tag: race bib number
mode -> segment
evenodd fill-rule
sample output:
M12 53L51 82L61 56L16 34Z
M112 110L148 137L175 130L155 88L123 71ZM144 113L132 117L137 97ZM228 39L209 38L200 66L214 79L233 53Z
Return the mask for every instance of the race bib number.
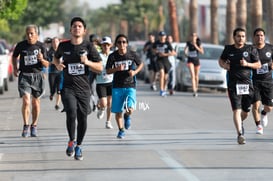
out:
M260 69L257 69L257 74L265 74L269 72L269 67L267 62L265 65L264 63Z
M112 81L113 79L113 74L107 74L105 69L102 73L103 80L106 82Z
M197 57L197 51L189 51L189 52L188 56L191 57Z
M249 93L249 84L236 84L236 87L237 95L248 95Z
M83 64L79 63L75 63L73 64L68 64L68 74L73 75L81 75L85 74L85 69Z
M27 55L29 56L24 56L24 62L25 66L30 66L38 63L37 56L35 55Z

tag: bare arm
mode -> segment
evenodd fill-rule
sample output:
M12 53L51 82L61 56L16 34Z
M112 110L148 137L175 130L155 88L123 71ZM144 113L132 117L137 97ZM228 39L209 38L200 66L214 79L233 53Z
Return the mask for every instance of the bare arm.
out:
M13 73L15 77L18 77L19 73L18 66L17 57L12 56L12 59L13 71L14 69Z
M219 66L224 69L227 70L231 69L230 68L230 65L228 59L227 61L220 58L218 61Z
M81 61L84 65L88 66L91 70L92 71L96 73L101 73L103 69L102 61L96 62L91 61L87 59L87 56L81 56Z

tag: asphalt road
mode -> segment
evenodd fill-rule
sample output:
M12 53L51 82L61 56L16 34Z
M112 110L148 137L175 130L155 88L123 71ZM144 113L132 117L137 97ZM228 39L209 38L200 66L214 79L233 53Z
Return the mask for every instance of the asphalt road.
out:
M42 106L38 129L39 136L35 138L22 138L21 100L18 96L17 80L9 84L9 91L0 97L0 180L7 181L11 180L18 181L54 180L63 181L71 180L114 181L154 181L201 181L260 180L273 180L273 131L272 114L269 115L269 125L264 131L264 135L256 135L254 122L251 114L245 123L245 135L248 142L244 145L238 145L229 102L225 93L211 92L201 92L197 98L192 97L191 93L178 92L174 95L165 98L159 97L158 92L149 91L149 85L139 81L137 94L138 98L137 109L132 118L132 129L126 131L126 138L122 140L116 139L117 127L114 120L114 115L112 118L114 129L104 129L104 120L98 120L95 112L88 117L88 129L83 144L84 161L77 161L72 158L68 158L65 153L68 139L65 123L65 114L54 110L54 103L49 100L48 94L41 100Z

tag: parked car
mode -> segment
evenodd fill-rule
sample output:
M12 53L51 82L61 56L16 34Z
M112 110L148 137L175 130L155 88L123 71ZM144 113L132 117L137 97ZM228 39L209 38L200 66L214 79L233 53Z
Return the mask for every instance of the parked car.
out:
M13 48L10 47L6 41L7 40L1 39L0 40L0 44L4 47L6 52L8 55L9 62L8 67L8 73L9 81L13 81L14 79L13 69L12 62L12 54L14 46Z
M3 91L8 91L8 81L9 77L8 74L9 60L8 53L6 49L4 48L2 44L0 44L0 94L2 94L5 92Z
M226 91L227 87L226 76L226 70L222 69L218 64L218 60L224 48L224 46L205 43L201 43L204 49L204 54L199 54L201 67L200 65L199 84L200 89L202 87L207 88L216 89L220 91ZM179 43L176 45L177 57L180 60L176 68L176 89L182 91L187 91L189 87L190 88L192 87L191 78L188 67L187 66L187 59L184 54L184 50L186 43Z

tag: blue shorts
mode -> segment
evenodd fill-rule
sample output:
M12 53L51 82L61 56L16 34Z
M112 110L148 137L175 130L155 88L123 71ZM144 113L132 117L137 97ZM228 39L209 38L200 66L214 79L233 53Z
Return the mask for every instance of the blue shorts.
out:
M124 108L126 111L126 109L131 108L135 109L136 107L136 89L134 88L113 88L112 91L112 103L111 112L115 113L119 113L123 112Z

